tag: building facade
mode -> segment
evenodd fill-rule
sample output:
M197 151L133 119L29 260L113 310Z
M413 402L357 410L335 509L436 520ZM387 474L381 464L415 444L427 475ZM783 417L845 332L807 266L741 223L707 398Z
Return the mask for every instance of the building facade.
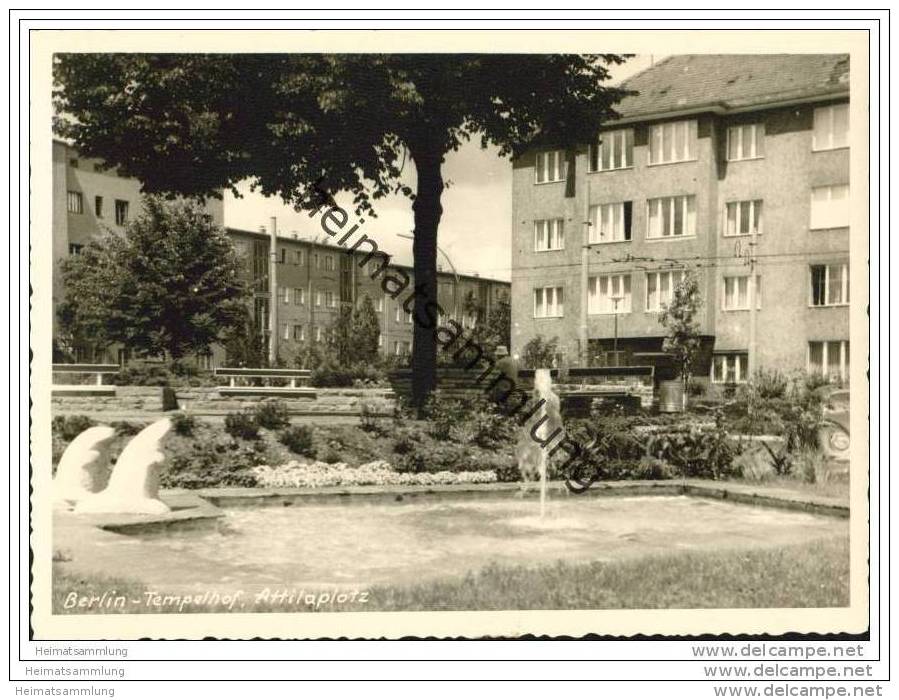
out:
M53 336L56 340L57 309L65 293L61 272L61 262L70 255L77 255L84 246L104 230L124 233L126 223L137 213L141 205L141 186L138 180L119 176L114 170L104 168L98 160L82 157L74 147L55 139L52 144L52 233L54 266L52 275ZM224 225L223 200L208 199L205 207L217 225Z
M266 348L270 342L270 311L273 298L277 304L277 345L281 359L291 363L302 342L321 342L342 306L359 304L366 295L372 299L381 326L380 349L383 355L404 356L412 353L413 319L401 306L407 295L393 299L382 291L380 279L371 275L382 262L375 259L365 266L366 248L354 252L295 234L278 236L276 290L269 285L270 237L264 228L259 232L225 228L244 263L243 276L252 289L251 310L256 327ZM118 176L114 171L103 169L97 160L80 157L75 149L61 141L53 141L53 302L54 340L56 336L56 310L65 292L61 274L61 262L71 255L77 255L82 247L106 229L124 234L126 222L138 212L142 195L139 181ZM468 329L486 317L500 300L508 301L510 283L476 276L438 273L438 303ZM224 225L223 200L208 199L205 205L215 224ZM225 363L224 349L215 347L211 356L200 359L207 367ZM111 347L103 358L83 356L78 360L122 361L124 355ZM317 221L310 219L310 231L324 239ZM411 278L410 289L415 285L412 270L408 266L391 265L404 271Z
M410 281L406 292L394 298L382 289L383 274L376 274L384 262L379 258L368 259L370 251L365 246L355 250L293 235L278 237L276 281L278 287L273 295L268 283L270 236L264 228L257 232L228 228L228 233L245 264L244 273L253 290L253 316L255 325L268 348L271 321L269 316L273 297L276 304L277 346L279 357L289 362L306 341L324 342L329 328L343 307L359 305L366 296L371 299L380 326L379 348L382 355L403 357L412 353L413 317L402 306L414 287L414 275L411 267L391 263L390 268L403 271ZM438 275L438 304L460 324L469 329L484 321L498 303L509 300L510 282L440 271Z
M702 350L694 373L714 384L735 384L747 380L752 314L750 300L755 293L756 368L800 369L847 380L849 351L849 251L848 56L839 55L764 56L674 56L629 79L623 86L636 92L617 107L621 118L603 127L597 144L574 149L531 152L513 163L512 342L515 353L536 335L559 340L560 362L577 365L641 363L661 351L664 334L658 315L687 270L698 276L703 303L699 316Z

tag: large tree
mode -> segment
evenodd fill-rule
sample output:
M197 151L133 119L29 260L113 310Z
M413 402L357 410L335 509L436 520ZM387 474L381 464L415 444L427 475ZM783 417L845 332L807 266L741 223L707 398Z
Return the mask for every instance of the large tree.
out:
M99 344L119 343L130 350L153 355L166 353L175 360L191 353L206 353L213 343L224 341L245 323L247 290L240 273L241 263L227 236L197 204L186 202L167 202L157 197L147 197L141 212L127 224L124 235L109 231L86 246L79 255L68 258L63 265L65 298L58 311L62 331L70 338L90 338Z
M413 359L413 400L420 406L436 383L436 339L430 321L437 298L436 254L445 156L473 137L497 146L501 155L519 156L534 147L570 148L594 141L601 123L615 116L613 105L625 93L606 84L609 66L624 61L622 55L503 54L60 54L55 64L56 131L73 141L82 152L141 180L148 191L206 195L248 179L266 195L277 195L299 208L317 208L331 200L329 193L351 192L358 214L374 212L373 201L396 192L411 198L414 218L415 329ZM402 179L407 159L414 163L417 177L414 192Z
M700 326L697 317L702 305L702 299L698 276L692 270L688 270L674 289L671 302L663 306L659 321L666 331L662 349L671 355L681 377L684 390L683 395L685 404L688 394L687 390L693 367L701 347Z

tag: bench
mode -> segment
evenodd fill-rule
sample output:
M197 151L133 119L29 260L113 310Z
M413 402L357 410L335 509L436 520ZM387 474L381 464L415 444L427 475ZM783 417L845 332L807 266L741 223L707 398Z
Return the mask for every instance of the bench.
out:
M297 397L316 399L316 392L314 388L303 386L310 379L311 371L306 369L258 368L237 368L219 367L214 370L214 375L218 377L227 378L229 382L228 386L218 386L218 391L221 396ZM239 385L238 380L257 379L268 380L264 386ZM284 379L289 380L289 386L272 386L269 382L273 379Z
M116 396L116 385L103 385L103 376L109 374L118 374L120 370L119 364L59 364L53 363L52 372L54 376L54 382L51 388L51 396ZM55 374L95 375L95 380L93 384L55 384Z

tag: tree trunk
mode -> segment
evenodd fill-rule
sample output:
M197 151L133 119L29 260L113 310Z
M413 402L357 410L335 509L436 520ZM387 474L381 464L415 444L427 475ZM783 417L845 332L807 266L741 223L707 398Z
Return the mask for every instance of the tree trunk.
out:
M425 320L429 318L426 307L429 302L437 303L437 241L438 227L442 213L441 197L444 186L442 176L443 153L433 149L411 150L417 171L417 185L416 198L413 204L414 220L413 264L416 295L414 301L414 325L412 367L412 403L420 411L436 385L437 344L434 329L420 323L418 319Z

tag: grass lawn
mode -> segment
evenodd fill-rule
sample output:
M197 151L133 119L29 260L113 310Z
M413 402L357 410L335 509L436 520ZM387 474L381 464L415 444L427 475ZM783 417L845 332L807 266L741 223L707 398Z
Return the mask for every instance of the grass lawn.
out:
M627 561L574 564L562 563L536 568L491 566L460 579L439 580L408 587L385 586L372 588L367 603L329 607L325 610L386 611L429 610L708 608L846 607L849 603L849 538L820 539L808 544L774 548L709 552L688 552ZM99 594L113 590L129 599L142 599L145 588L139 583L94 576L73 576L57 567L53 575L53 613L62 614L82 611L64 608L64 600L71 590L81 595ZM233 612L302 612L308 610L301 605L250 604ZM120 609L90 611L129 613L160 612L145 606L127 604ZM190 605L183 612L226 612L227 608Z

